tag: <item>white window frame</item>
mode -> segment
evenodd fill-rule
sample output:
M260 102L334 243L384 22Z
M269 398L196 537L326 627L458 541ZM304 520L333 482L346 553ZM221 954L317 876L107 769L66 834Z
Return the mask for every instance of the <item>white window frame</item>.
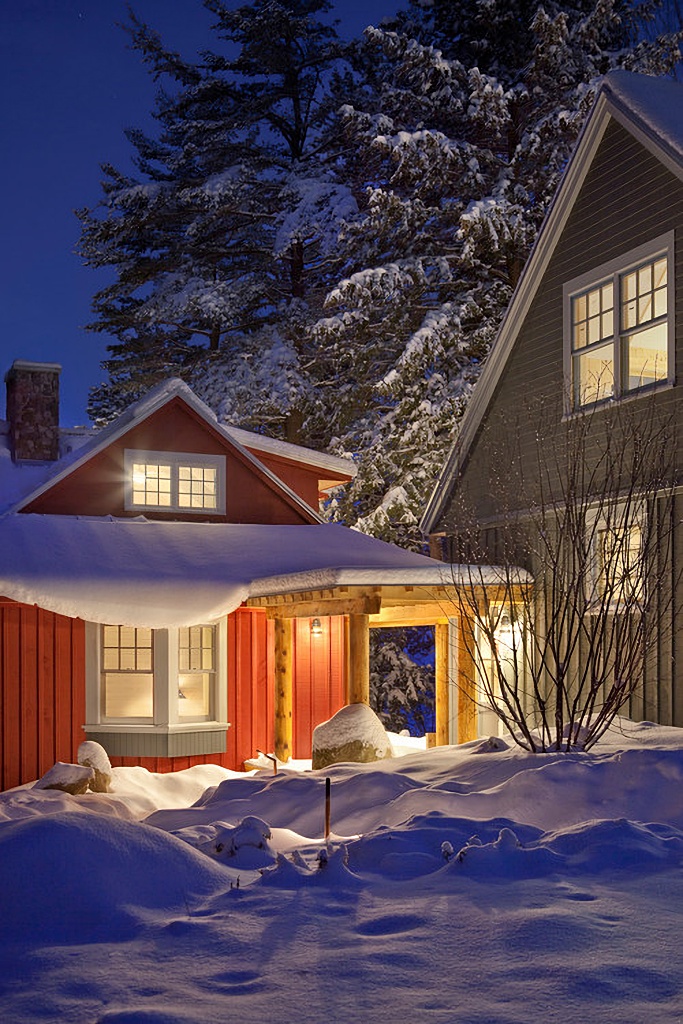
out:
M208 720L204 718L187 718L179 715L178 629L153 629L153 719L120 718L110 719L104 715L102 649L102 624L86 622L86 732L153 733L214 731L228 728L227 715L227 617L213 623L205 623L215 628L216 643L213 693L210 702L214 717Z
M566 387L566 415L575 415L603 404L634 397L673 385L675 381L675 299L674 232L670 231L649 242L642 245L566 283L563 289L564 369ZM635 388L625 387L623 381L623 351L625 340L634 334L633 329L624 329L621 325L621 282L625 275L642 265L663 257L667 258L667 311L664 319L658 321L667 324L667 377ZM614 380L613 394L592 402L579 403L575 395L572 303L581 293L608 283L613 284L613 333L611 337Z
M138 511L171 512L192 515L225 514L225 494L226 456L195 453L172 452L132 449L125 448L124 453L124 471L125 475L124 504L125 511ZM171 469L171 503L167 505L157 505L133 502L133 466L136 461L148 465L169 465ZM216 470L216 508L204 507L198 508L180 504L178 498L178 471L181 466L211 468Z
M586 526L591 542L591 563L589 581L588 612L596 612L605 607L602 589L603 581L606 577L600 550L602 536L608 528L621 534L638 528L640 535L640 546L635 566L627 566L627 572L634 571L639 567L643 571L642 556L642 546L647 526L647 511L645 499L629 503L629 508L622 502L617 501L614 508L607 513L603 510L590 511L586 518ZM642 571L638 579L624 580L623 587L633 587L633 596L640 599L645 597L645 588L647 584L646 573ZM626 602L617 596L606 606L616 613L623 609ZM637 608L639 601L630 601L630 608Z

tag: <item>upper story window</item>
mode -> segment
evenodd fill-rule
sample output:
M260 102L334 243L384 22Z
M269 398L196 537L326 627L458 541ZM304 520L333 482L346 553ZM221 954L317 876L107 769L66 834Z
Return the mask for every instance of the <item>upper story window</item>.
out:
M602 267L565 285L565 368L570 387L570 406L575 410L606 400L617 398L666 382L673 382L674 371L673 346L673 231L652 243L626 254L623 259Z
M127 510L153 510L189 513L223 513L225 509L225 456L145 451L125 449L125 471L126 477L125 506Z

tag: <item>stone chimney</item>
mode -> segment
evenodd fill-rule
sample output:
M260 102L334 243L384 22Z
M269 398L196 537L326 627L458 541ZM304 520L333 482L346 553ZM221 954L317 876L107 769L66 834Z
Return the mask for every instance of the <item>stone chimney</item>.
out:
M39 363L16 359L5 376L6 388L6 417L9 424L9 434L13 460L53 461L59 458L59 376L62 366L51 363Z

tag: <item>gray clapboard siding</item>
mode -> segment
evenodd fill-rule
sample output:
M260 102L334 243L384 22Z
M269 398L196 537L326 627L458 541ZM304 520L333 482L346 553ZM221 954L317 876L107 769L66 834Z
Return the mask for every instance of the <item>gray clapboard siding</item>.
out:
M537 445L534 412L543 407L548 443L559 442L564 435L563 292L564 284L672 230L675 234L675 359L678 384L683 366L683 183L615 121L610 122L531 306L456 484L437 531L455 535L454 551L458 549L459 510L463 502L482 526L481 537L487 559L494 562L501 542L495 525L505 511L528 508L537 495ZM672 547L659 553L667 562L669 586L678 589L673 603L663 591L658 612L660 626L658 648L644 671L643 685L633 697L628 710L634 719L653 719L665 724L683 725L683 656L678 657L681 640L675 610L682 607L683 591L679 578L683 569L683 499L679 496L672 513L675 523ZM631 416L654 405L660 415L673 417L678 428L683 430L683 402L679 386L628 399ZM516 505L507 501L505 478L511 463L516 465ZM593 412L592 430L609 429L609 410ZM678 481L683 481L683 453L677 444ZM662 537L670 530L670 524L662 524Z

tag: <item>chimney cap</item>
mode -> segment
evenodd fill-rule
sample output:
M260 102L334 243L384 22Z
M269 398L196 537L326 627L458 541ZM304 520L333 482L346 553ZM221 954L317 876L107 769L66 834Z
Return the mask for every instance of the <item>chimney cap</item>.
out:
M15 359L10 368L5 375L6 382L17 372L34 372L55 373L60 374L62 370L62 366L56 363L52 363L33 361L21 359Z

